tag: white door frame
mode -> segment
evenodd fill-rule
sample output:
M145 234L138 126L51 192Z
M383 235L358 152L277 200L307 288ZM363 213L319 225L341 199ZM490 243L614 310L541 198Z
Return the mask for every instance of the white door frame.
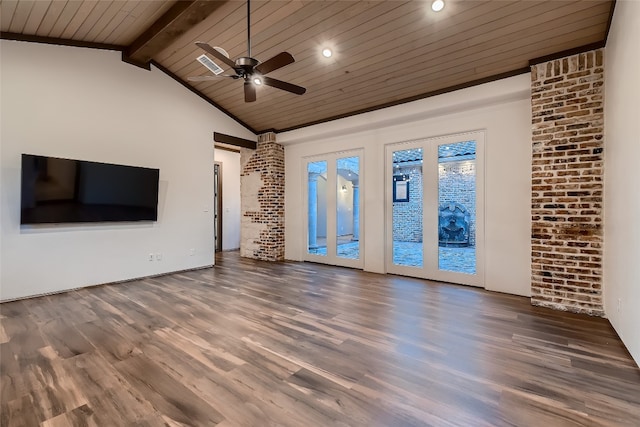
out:
M469 132L389 144L385 144L385 226L386 232L385 247L386 269L387 273L396 274L474 286L484 287L484 278L485 256L484 250L485 236L484 198L485 152L485 135L484 131ZM438 146L448 144L472 140L476 142L476 236L476 274L468 274L443 270L438 269L438 185L439 181L438 168ZM422 147L423 157L423 267L415 267L395 265L393 259L393 152L400 150L417 149Z
M304 210L302 210L304 218L303 223L304 230L301 234L303 253L302 260L340 266L363 269L364 265L364 243L365 237L362 232L364 230L363 189L364 178L363 167L364 149L351 150L310 156L302 158L302 173ZM337 256L337 160L346 157L359 157L359 204L360 208L359 215L359 259L351 259ZM309 189L308 182L308 163L327 161L327 198L326 202L327 234L327 255L322 255L309 253L308 246L309 239L308 232L309 219L308 198Z

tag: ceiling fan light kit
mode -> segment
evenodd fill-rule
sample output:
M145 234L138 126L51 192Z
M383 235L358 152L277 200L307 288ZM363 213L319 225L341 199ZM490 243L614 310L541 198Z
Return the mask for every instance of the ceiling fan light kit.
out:
M269 59L264 62L261 62L251 56L250 26L250 0L247 0L247 57L239 57L232 61L222 48L213 47L206 43L202 42L196 42L195 44L218 60L227 67L232 69L235 73L230 75L221 75L222 69L218 74L214 69L217 64L205 55L200 56L198 60L215 74L214 76L197 76L188 78L189 81L201 81L214 80L220 77L230 77L234 79L238 79L242 78L244 81L244 88L245 102L252 102L256 101L256 85L262 85L269 86L295 94L302 95L307 90L303 87L269 77L266 77L267 74L278 69L295 62L293 56L287 52L282 52ZM213 65L205 63L208 59Z

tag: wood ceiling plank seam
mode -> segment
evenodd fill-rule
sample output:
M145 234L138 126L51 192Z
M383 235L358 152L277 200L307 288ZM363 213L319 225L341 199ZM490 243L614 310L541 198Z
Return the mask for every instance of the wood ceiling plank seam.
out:
M107 24L99 33L97 36L97 40L105 44L113 32L129 15L130 10L128 10L128 6L131 6L131 1L125 1L117 12Z
M113 43L125 46L129 46L148 28L169 10L173 3L169 2L165 2L161 3L161 7L157 7L157 3L145 1L140 1L139 6L132 12L137 19L136 21L136 25L121 32L113 41Z
M285 72L286 74L282 74L282 72L280 73L278 78L283 79L287 79L283 76L286 76L287 74L290 75L291 73L286 73L286 71L283 70L283 72ZM223 92L219 94L221 95L219 96L224 96L224 92ZM407 12L406 12L402 15L407 15ZM290 69L293 67L291 66L287 68ZM291 80L290 77L289 80ZM317 53L316 54L317 56Z
M131 1L126 1L118 12L102 31L99 35L99 39L104 43L108 43L108 40L112 39L112 34L113 36L115 30L126 22L130 24L135 22L135 17L129 15L135 7L137 2Z
M295 2L273 2L268 5L277 4L279 7L263 8L251 13L251 35L252 55L256 45L256 40L263 31L275 25L281 20L283 16L287 16L293 11L298 9L287 7ZM226 41L225 49L232 51L246 51L247 38L246 40L246 23L242 31L237 33L233 38Z
M99 42L99 38L98 36L103 30L107 26L120 10L123 0L117 0L116 1L112 1L108 8L103 12L98 20L91 29L85 36L86 40L94 42Z
M18 3L18 4L13 14L10 26L8 31L15 33L22 33L25 25L28 19L35 2L30 1L22 1Z
M120 40L127 39L133 33L135 34L141 31L144 31L144 27L142 23L144 20L144 12L152 6L154 6L154 2L137 1L129 10L126 17L121 21L105 39L105 43L114 44L118 44L126 47L129 43L123 42ZM165 3L160 3L164 5Z
M337 46L336 50L342 55L351 61L351 73L353 69L353 65L361 58L367 61L373 57L367 49L363 49L362 46L375 46L377 51L375 57L381 60L377 62L390 62L394 63L403 62L406 58L401 58L391 61L384 54L389 52L396 53L396 57L399 49L410 53L412 49L404 49L401 47L409 43L418 36L417 32L404 29L395 29L391 31L386 30L386 26L376 25L376 34L380 34L384 37L385 43L381 44L374 38L370 38L370 33L364 32L356 37L349 37L347 41ZM307 70L309 65L298 70L313 81L320 76L324 75L325 79L333 79L344 74L343 69L337 69L330 73L320 70ZM455 23L457 27L465 22L472 21L475 15L465 14L466 19ZM292 79L293 77L285 71L283 78L287 78ZM388 25L393 28L391 21L388 16L383 20L388 21ZM491 13L494 9L483 10L484 15ZM420 22L421 17L417 16L412 22ZM463 14L458 14L456 19L462 19ZM350 53L353 49L360 51L355 54ZM381 65L381 68L387 68L388 66ZM345 49L345 46L351 47Z
M323 9L321 4L319 3L313 3L315 4L310 4L315 8L316 12L316 15L322 11ZM254 42L256 38L258 38L257 34L256 36L252 36L252 54L258 51L258 50L255 46ZM275 50L271 51L272 55L280 52L283 50L287 50L283 48L275 52ZM263 52L259 55L252 55L255 56L262 56L266 57L269 56L267 53ZM282 21L284 21L292 19L292 15L287 15L286 19ZM293 15L297 15L303 9L298 9L300 10L295 11ZM246 49L245 51L242 55L246 55ZM232 57L235 55L231 55ZM260 33L264 33L264 30L263 32ZM275 40L274 43L276 43Z
M307 39L309 34L318 34L317 28L323 31L323 27L327 25L327 22L333 22L338 15L349 16L351 10L358 10L358 3L342 2L338 2L338 6L334 9L328 8L322 8L323 14L326 10L326 15L314 16L311 26L304 22L298 22L296 25L288 26L274 35L268 36L270 28L280 28L280 25L274 25L262 31L257 32L253 42L254 49L264 55L269 53L276 54L276 50L280 51L284 50L296 52L291 43L301 39Z
M111 1L102 0L97 1L89 15L87 17L81 24L76 31L72 36L73 39L78 40L83 40L88 41L87 35L95 25L98 21L102 15L111 5Z
M50 37L50 32L53 27L59 16L62 12L67 2L65 1L53 1L47 11L36 32L36 35Z
M538 25L542 25L560 21L567 21L564 14L557 16L563 7L552 11L548 11L543 13L538 13L529 19L506 25L490 33L486 32L473 36L474 44L480 44L485 39L490 37L495 38L501 36L507 36L513 34L518 34L525 29L529 30ZM580 2L578 8L571 8L571 17L573 22L577 19L576 15L584 16L585 14L590 16L596 13L600 13L604 12L608 14L608 5L604 4L604 9L601 4L594 5L588 2Z
M62 12L59 16L55 23L50 32L50 37L62 38L62 34L69 22L73 17L84 2L73 1L69 1L65 6Z
M126 38L130 34L139 32L143 28L141 22L145 19L141 16L150 6L155 6L153 2L133 1L129 0L127 3L128 7L126 8L127 14L108 36L104 38L105 43L114 44L118 44L125 47L127 44L120 41L122 38Z
M323 110L315 109L311 111L308 109L303 110L297 109L289 110L280 108L276 105L272 105L269 111L277 111L280 113L275 115L269 114L261 114L260 119L272 124L273 127L278 128L277 121L284 117L290 122L298 121L302 123L305 116L313 117L326 112L326 116L332 116L336 114L336 111L349 110L353 111L381 104L375 100L397 98L402 99L420 95L420 93L428 93L451 85L442 82L441 80L435 81L430 81L427 76L427 83L423 86L421 80L416 79L416 86L424 88L417 93L414 89L408 89L404 90L402 83L395 87L387 88L378 90L374 95L364 97L353 94L347 97L343 96L340 98L347 100L342 104L349 103L345 106L338 103L332 103L332 108ZM479 73L477 64L470 64L466 70L456 72L452 71L446 75L451 76L464 75L467 82L475 77L479 78L491 75L500 74L515 69L519 69L521 64L512 67L488 68L486 72ZM310 107L317 105L325 105L328 103L319 101L311 103ZM578 39L579 43L592 42L593 38L581 39ZM251 122L254 128L262 128L258 124ZM508 55L504 55L504 60L508 60ZM430 83L435 86L426 86ZM521 63L526 62L522 59ZM558 45L562 47L565 45Z
M235 27L233 26L229 27L229 32L234 33L231 35L227 35L226 39L223 41L219 38L210 38L211 43L215 43L215 45L223 47L229 54L231 58L236 58L240 56L246 56L246 10L243 17L245 21L243 24L237 23ZM195 57L189 57L185 55L178 62L174 62L172 66L178 72L186 66L192 65ZM252 55L255 56L254 41L256 37L256 31L252 22ZM235 28L237 29L231 32L231 28ZM200 52L199 48L196 52Z
M376 62L382 70L389 67L384 62L398 63L407 60L401 55L416 55L417 51L415 47L408 48L415 38L414 36L408 35L402 29L388 33L385 37L385 43L377 45L378 55L375 56L381 60ZM376 43L376 40L366 43L355 43L351 44L352 48L347 50L346 55L353 59L353 64L357 63L362 59L366 61L372 56L368 54L366 47ZM455 23L456 28L462 27L465 23L474 21L474 17L470 16L467 20ZM317 75L312 70L309 74L307 70L301 70L310 78L316 81ZM448 33L440 32L438 40L444 40L449 38ZM350 51L360 49L360 52L351 55ZM485 15L492 14L492 11L484 11ZM464 40L464 36L460 36L458 41ZM458 33L456 32L450 32L455 37ZM396 56L389 56L388 53L394 53ZM333 79L334 75L324 77ZM436 31L429 34L439 34ZM424 35L419 38L425 38L428 36ZM338 71L337 75L343 74ZM468 30L465 28L463 34ZM398 38L393 36L399 34ZM367 64L368 67L374 64ZM392 60L391 58L398 58ZM351 71L353 73L353 66Z
M336 111L345 110L362 110L376 105L375 100L379 98L389 99L393 97L401 99L408 98L415 95L411 89L403 91L400 85L400 89L393 87L377 91L375 96L371 96L364 98L353 95L349 97L343 97L351 104L343 108L338 104L332 104L333 108L330 110L326 108L322 109L315 108L312 114L305 114L311 116L315 116L325 112L334 116ZM273 116L267 114L263 114L259 117L266 122L276 125L280 117L286 117L288 121L293 122L305 115L302 111L294 109L290 113L286 110L278 109L276 105L270 111L279 111L281 114ZM467 74L466 80L469 81L470 76L477 72L477 65L474 61L469 69L461 71L458 73L448 73L447 78L459 74ZM595 37L599 36L598 32L593 36L581 37L572 41L570 45L575 45L576 43L587 44L593 42ZM499 74L508 71L505 66L497 68L488 68L480 74L492 75ZM442 81L437 81L435 86L429 90L423 90L422 93L429 93L442 87L446 87ZM507 61L510 56L508 52L504 54L504 61L501 57L497 62L491 62L491 64ZM563 48L567 46L565 43L554 46L557 48ZM531 56L531 52L523 55L523 59ZM260 129L261 127L252 122L253 127ZM327 105L325 103L317 102L313 104ZM520 60L523 64L526 60ZM519 65L512 69L518 69ZM420 81L415 82L420 85ZM273 126L277 129L281 127Z
M246 23L246 12L240 7L238 7L221 20L216 22L216 24L211 26L205 31L200 33L195 40L210 43L214 43L213 46L219 46L224 44L223 34L231 28L241 25L244 20ZM185 49L176 51L176 53L163 61L167 68L174 69L176 61L187 57L189 52L195 53L201 50L191 43ZM235 57L234 53L228 52L231 57Z
M182 59L187 60L187 52L191 51L196 52L203 52L194 45L195 41L202 41L212 45L222 47L228 52L230 57L244 56L246 52L246 44L237 51L232 51L226 48L227 39L237 36L237 34L244 34L246 39L246 7L237 7L222 18L212 25L210 23L207 29L200 28L192 34L199 33L193 39L189 40L185 47L181 50L177 50L172 56L172 67L176 68L176 62ZM180 57L180 52L184 52L184 57ZM185 38L181 38L181 42L187 41Z
M564 39L554 44L552 43L558 39L550 38L549 43L547 49L552 52L559 52L571 49L577 46L586 46L605 41L601 38L606 25L605 23L599 28L590 29L586 28L582 30L571 33L572 38L568 39ZM524 61L527 56L530 58L533 52L529 51L530 53L516 56ZM487 66L481 66L483 67L478 67L479 71L484 71ZM591 32L588 30L594 30Z
M35 35L38 27L47 12L48 8L50 7L51 1L49 0L43 0L39 1L34 1L34 6L32 9L28 19L23 30L24 34Z
M174 69L177 74L185 76L204 75L210 74L205 67L204 67L194 59L199 55L196 53L196 56L193 56L190 62L182 61L178 64L174 65ZM252 16L252 35L254 31L258 32L266 25L272 25L272 21L267 19L267 18L275 15L270 13L268 16L261 19L254 25ZM242 38L244 41L243 43L246 47L246 33L235 37L234 40ZM184 64L181 68L177 68L180 64ZM276 2L275 3L281 4L284 2ZM200 52L200 49L199 49L195 52ZM189 44L193 45L193 41ZM238 43L238 47L242 44Z
M154 56L155 61L168 64L173 63L168 61L168 59L183 49L189 47L195 50L194 41L203 41L202 34L208 31L213 27L218 25L222 21L231 13L242 10L242 5L234 1L228 1L221 6L210 18L198 24L177 38L169 45Z
M268 39L271 44L279 44L279 41L274 41L278 35L282 32L282 28L286 28L286 30L290 30L295 27L309 27L308 23L318 21L332 16L347 7L344 3L338 2L312 2L306 4L302 7L289 14L280 22L276 25L264 30L252 37L254 47L258 47L262 39Z
M18 5L18 1L7 0L3 0L0 4L0 26L3 32L8 32L11 26L11 22L13 18L16 9Z
M315 13L307 19L274 34L263 42L257 44L256 50L263 52L263 54L274 54L278 51L286 50L298 57L299 53L294 47L295 40L306 39L311 35L319 33L316 29L320 29L324 26L326 21L331 20L338 15L346 13L348 9L342 5L349 3L339 2L335 9L329 8L323 8L320 13ZM266 32L259 37L267 37ZM288 69L295 68L298 64Z
M74 39L75 34L82 24L88 17L92 12L96 6L97 2L88 1L84 1L73 17L68 23L60 35L61 38L68 39Z
M509 34L503 37L499 37L482 43L478 45L466 46L462 49L458 49L447 54L448 61L441 61L438 66L445 65L455 60L466 59L470 58L467 50L471 49L474 50L480 46L483 47L472 54L481 58L487 57L489 58L496 53L501 53L505 46L518 46L522 39L510 38ZM570 24L566 24L560 27L551 27L547 30L541 31L540 26L533 26L529 32L521 31L515 31L520 35L527 33L527 37L533 37L536 41L529 44L536 44L541 45L543 40L549 37L558 37L565 34L570 34L581 29L585 26L590 27L598 22L598 14L594 17L589 17ZM515 50L510 47L506 49L511 51Z
M326 92L331 90L331 88L343 85L347 82L341 81L336 83L330 87L325 86L322 90ZM459 49L458 52L457 57L463 57L468 55L468 54L465 47L465 49L461 54ZM422 56L426 53L420 51L420 55L416 55L419 57L424 57ZM416 64L416 68L422 67L421 66L421 64ZM438 48L438 50L446 49L448 47L441 47L443 48ZM358 79L358 77L355 77L351 79L353 80L354 79ZM292 108L296 103L295 101L292 105ZM451 52L449 52L449 56L452 56ZM539 31L536 32L540 33ZM436 52L437 54L437 49ZM442 60L441 63L442 65Z
M225 89L225 87L221 85L220 86L221 92L218 96L223 97L225 93L226 94L236 93L235 88L232 88L230 84L229 87ZM277 46L272 49L273 50L277 50L276 54L282 50L290 50L285 47L275 45ZM183 68L180 72L182 74L186 74L191 67L187 68L188 69ZM329 19L334 17L326 17L323 19ZM336 14L340 14L340 11L337 11ZM270 55L265 55L266 58ZM340 9L343 11L344 13L344 9ZM292 36L290 37L294 37L296 36ZM233 95L228 95L231 96Z
M331 19L331 26L322 28L322 41L318 40L319 38L318 34L313 34L311 40L302 38L300 43L291 46L291 50L298 52L302 52L303 57L299 54L295 55L301 59L296 62L301 62L308 58L317 58L319 54L318 50L310 49L309 46L312 42L318 49L321 46L333 45L332 41L343 34L361 26L367 22L375 18L390 12L390 10L399 7L399 2L377 2L373 9L366 9L354 17L350 16L346 13L341 15L338 19ZM364 7L361 3L357 5Z

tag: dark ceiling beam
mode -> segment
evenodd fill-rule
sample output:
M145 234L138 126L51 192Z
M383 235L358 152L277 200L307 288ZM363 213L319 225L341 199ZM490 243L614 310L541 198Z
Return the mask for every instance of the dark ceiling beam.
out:
M179 0L123 51L123 61L149 70L149 63L157 53L171 44L174 40L205 19L226 1L201 0L189 1Z
M247 148L255 150L257 146L257 142L250 140L220 133L214 131L214 141L217 142L226 144L238 147Z

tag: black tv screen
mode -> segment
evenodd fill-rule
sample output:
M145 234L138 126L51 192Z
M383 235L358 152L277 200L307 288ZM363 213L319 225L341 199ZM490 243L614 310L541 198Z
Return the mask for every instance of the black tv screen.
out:
M22 154L21 217L21 224L97 222L126 221L157 221L159 169L147 168Z

